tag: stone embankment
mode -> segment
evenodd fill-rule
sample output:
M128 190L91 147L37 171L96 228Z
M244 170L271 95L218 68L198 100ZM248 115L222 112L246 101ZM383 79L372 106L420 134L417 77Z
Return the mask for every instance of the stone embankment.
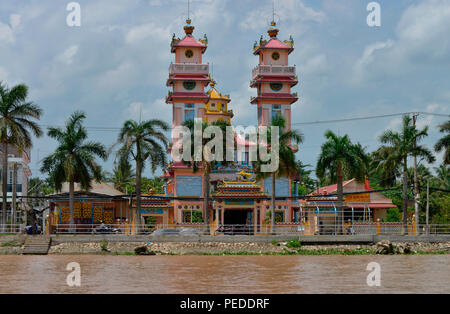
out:
M63 243L55 245L50 248L49 254L119 254L117 255L135 254L137 248L137 252L146 255L157 255L161 254L174 255L198 255L247 254L251 255L264 254L302 254L306 255L323 254L385 254L444 253L450 253L450 243L391 243L388 241L383 241L374 245L302 245L299 247L293 247L286 242L278 243L253 243L249 242L233 243L222 243L218 242L202 243L190 243L170 242L146 243L113 242L109 243Z

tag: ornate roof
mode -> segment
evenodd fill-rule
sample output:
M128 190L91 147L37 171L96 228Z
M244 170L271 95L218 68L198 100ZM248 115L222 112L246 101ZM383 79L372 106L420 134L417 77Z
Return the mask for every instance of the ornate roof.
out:
M193 30L194 32L195 27L191 25L191 20L189 19L187 20L186 21L186 25L184 28L186 35L183 39L177 38L176 38L174 33L173 36L171 46L171 51L174 52L178 48L184 47L185 48L202 48L202 52L206 51L208 42L207 36L205 35L204 34L204 39L197 40L192 36Z

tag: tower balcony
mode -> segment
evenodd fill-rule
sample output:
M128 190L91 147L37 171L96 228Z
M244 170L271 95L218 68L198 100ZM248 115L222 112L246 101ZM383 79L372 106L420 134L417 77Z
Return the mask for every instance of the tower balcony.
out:
M209 64L194 64L174 63L176 64L171 64L169 68L169 74L173 75L180 74L189 74L204 75L208 75L209 73Z
M296 77L296 66L287 66L267 65L258 65L253 69L252 73L252 77L255 78L259 76L281 76Z

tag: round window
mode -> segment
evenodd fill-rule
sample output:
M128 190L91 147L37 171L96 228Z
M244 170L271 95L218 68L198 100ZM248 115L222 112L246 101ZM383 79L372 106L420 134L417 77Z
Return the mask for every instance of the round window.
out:
M193 51L189 49L190 50L186 50L185 55L187 58L192 58L194 54L194 53Z
M272 59L275 60L279 60L280 58L280 54L278 52L274 52L272 55Z
M194 81L187 81L183 82L183 87L187 90L193 90L196 86L196 82Z
M282 89L283 85L280 83L271 83L270 86L273 91L280 91Z

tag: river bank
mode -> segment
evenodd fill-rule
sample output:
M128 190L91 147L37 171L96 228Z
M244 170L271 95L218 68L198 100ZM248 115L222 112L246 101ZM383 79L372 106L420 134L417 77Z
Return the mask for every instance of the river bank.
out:
M136 248L140 248L140 252L150 255L364 255L387 254L450 254L450 242L436 243L399 243L385 244L390 242L384 240L384 247L381 243L364 245L354 244L326 244L316 245L302 244L298 241L276 242L269 243L247 242L226 243L218 242L208 242L204 243L194 242L103 242L68 242L55 244L50 247L49 255L120 255L136 255ZM0 255L17 255L22 253L23 245L17 242L2 242L0 246ZM391 251L381 251L385 247L392 247Z

